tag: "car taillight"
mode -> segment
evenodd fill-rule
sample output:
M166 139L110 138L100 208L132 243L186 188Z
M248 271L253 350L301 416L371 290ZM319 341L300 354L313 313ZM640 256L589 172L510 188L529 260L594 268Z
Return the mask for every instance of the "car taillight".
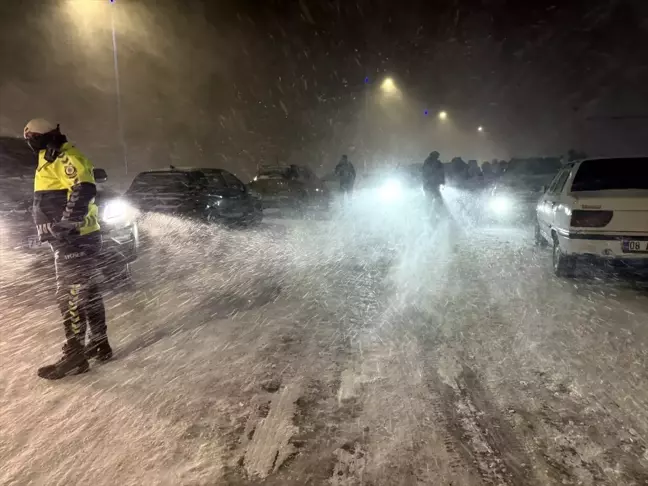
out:
M610 222L613 216L613 212L604 210L573 210L571 218L571 226L574 227L589 228L604 227Z

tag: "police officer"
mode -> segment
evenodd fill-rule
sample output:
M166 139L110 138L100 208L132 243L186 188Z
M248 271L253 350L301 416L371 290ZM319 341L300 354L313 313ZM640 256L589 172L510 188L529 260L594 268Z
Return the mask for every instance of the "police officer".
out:
M24 138L38 156L38 164L35 176L34 187L33 216L41 241L49 243L55 255L57 290L57 299L62 315L66 340L62 356L58 362L39 368L38 374L41 378L53 380L89 370L88 358L107 360L112 357L112 350L108 342L104 304L97 283L94 279L102 244L98 219L98 209L95 203L96 189L92 164L67 139L60 131L59 126L42 119L36 119L29 122L24 129ZM86 328L89 328L89 341L85 346Z

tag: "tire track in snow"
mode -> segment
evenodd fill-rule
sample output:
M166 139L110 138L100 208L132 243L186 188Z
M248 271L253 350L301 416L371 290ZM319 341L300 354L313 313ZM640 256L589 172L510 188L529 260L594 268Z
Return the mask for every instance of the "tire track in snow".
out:
M378 302L377 294L389 267L389 261L371 258L353 258L330 265L300 266L298 277L283 294L282 298L294 298L295 291L304 296L298 315L293 316L297 325L291 327L287 322L270 335L272 339L261 352L257 373L276 384L271 391L275 391L284 383L289 383L279 394L287 393L289 397L282 399L275 395L268 406L262 403L248 417L235 449L235 465L230 466L227 476L230 484L257 484L260 479L267 485L305 484L307 477L314 484L328 483L334 470L338 481L342 479L339 472L346 474L358 470L345 462L349 450L362 451L361 443L355 446L357 436L348 437L347 430L352 430L358 411L357 401L351 398L340 404L337 396L342 371L347 365L351 343L369 317L373 317ZM268 394L260 391L257 402L267 402ZM298 383L298 390L287 391ZM267 427L279 431L279 437ZM351 484L358 484L355 479L350 478ZM273 441L281 444L275 448ZM281 306L281 298L275 304ZM258 378L254 382L264 382Z
M293 424L293 419L296 409L295 403L301 394L301 386L297 383L292 383L284 387L272 400L267 417L261 419L253 433L250 443L245 447L245 453L243 457L243 465L248 477L264 479L270 474L276 472L289 457L295 453L295 447L290 443L290 439L298 432L298 428Z

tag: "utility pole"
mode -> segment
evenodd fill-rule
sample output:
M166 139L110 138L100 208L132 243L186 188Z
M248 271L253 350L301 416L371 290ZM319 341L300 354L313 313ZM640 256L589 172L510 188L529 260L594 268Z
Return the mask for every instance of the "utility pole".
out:
M122 106L121 91L119 71L118 52L117 39L115 25L115 16L116 0L110 0L111 6L111 19L112 41L113 57L114 65L115 83L117 112L118 132L120 142L122 150L122 154L125 172L128 176L128 166L127 147L124 129Z

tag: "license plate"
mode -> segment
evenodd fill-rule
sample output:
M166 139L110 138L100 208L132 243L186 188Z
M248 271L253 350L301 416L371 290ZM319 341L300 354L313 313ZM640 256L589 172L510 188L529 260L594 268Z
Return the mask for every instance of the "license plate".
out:
M622 243L623 252L628 253L648 253L648 241L624 240Z

